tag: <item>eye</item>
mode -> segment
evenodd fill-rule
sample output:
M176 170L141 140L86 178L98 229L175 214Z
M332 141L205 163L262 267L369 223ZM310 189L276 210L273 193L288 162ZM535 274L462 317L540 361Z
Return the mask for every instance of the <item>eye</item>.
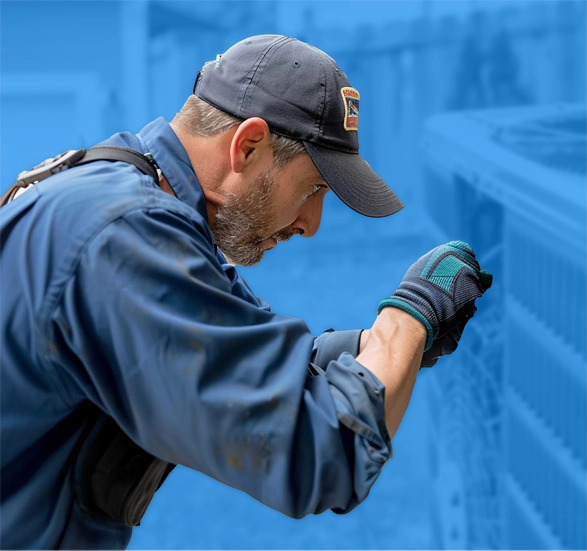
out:
M317 184L319 185L314 185L313 188L312 195L316 194L318 192L322 189L325 189L329 186L322 184Z
M312 186L311 191L311 192L304 196L303 199L306 200L312 197L317 194L320 190L325 189L329 189L327 185L323 184L317 184Z

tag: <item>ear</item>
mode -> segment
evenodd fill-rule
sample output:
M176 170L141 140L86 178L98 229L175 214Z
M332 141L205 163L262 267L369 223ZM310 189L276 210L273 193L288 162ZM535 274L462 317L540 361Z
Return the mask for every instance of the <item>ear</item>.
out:
M246 120L239 125L232 139L230 147L230 157L232 170L236 173L241 173L246 169L259 163L271 163L272 159L271 136L269 128L265 120L258 117L254 117Z

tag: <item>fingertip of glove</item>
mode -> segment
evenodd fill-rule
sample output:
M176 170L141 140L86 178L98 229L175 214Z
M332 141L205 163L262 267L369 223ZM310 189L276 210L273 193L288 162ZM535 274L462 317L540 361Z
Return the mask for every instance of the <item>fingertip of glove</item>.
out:
M447 243L447 245L456 248L469 254L473 256L475 256L475 254L473 250L466 242L458 240L457 240Z
M425 361L424 360L420 367L421 368L429 368L434 367L438 360L438 358L436 358L432 360Z
M484 292L489 289L492 285L493 281L493 277L491 273L490 273L486 270L481 270L479 273L479 280L482 287L483 292Z

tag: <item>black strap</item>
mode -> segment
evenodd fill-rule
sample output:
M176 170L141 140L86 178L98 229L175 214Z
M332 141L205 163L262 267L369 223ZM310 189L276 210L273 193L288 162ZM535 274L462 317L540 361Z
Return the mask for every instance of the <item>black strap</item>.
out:
M72 149L45 161L30 169L20 173L16 178L16 182L4 196L6 198L10 192L10 197L4 202L9 202L13 195L12 191L27 187L31 184L35 184L69 168L99 161L120 161L133 165L144 174L154 179L157 184L160 180L157 171L157 165L150 153L144 155L133 149L116 145L98 145L87 149ZM3 201L0 206L4 205Z
M79 160L75 162L72 166L78 166L97 161L119 161L126 162L133 165L144 174L152 177L157 183L159 180L157 170L157 166L155 162L152 158L142 154L132 149L118 146L96 146L86 150L85 155Z
M134 165L140 172L153 178L157 184L159 183L158 166L150 154L145 155L135 150L119 146L111 145L107 146L96 146L91 148L67 151L32 168L19 174L16 183L7 190L0 199L0 208L14 199L19 189L28 187L64 170L97 161L120 161Z

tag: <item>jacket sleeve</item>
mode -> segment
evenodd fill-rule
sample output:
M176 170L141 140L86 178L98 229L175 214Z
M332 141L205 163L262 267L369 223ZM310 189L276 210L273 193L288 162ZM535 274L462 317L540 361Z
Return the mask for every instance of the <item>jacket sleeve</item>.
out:
M385 428L382 384L347 351L329 361L327 373L311 377L308 371L314 340L303 321L274 314L232 294L230 282L214 255L213 248L195 222L183 213L154 208L134 210L103 228L88 244L84 256L65 286L63 295L52 315L53 357L66 393L73 404L89 399L110 415L135 442L158 458L188 466L245 492L274 509L296 518L330 509L345 513L365 498L392 450Z
M352 330L336 331L330 328L315 339L311 356L311 363L325 371L331 360L337 360L343 352L349 352L354 358L359 354L360 340L362 330Z

